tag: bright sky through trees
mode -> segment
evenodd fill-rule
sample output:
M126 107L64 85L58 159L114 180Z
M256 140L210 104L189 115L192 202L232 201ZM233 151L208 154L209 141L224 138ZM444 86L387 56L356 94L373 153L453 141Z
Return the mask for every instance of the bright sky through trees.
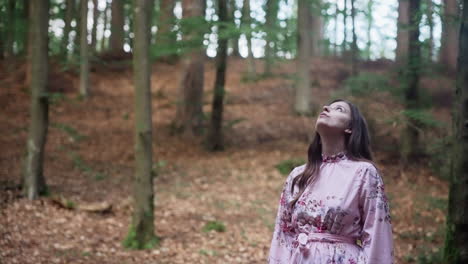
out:
M386 1L374 1L373 12L373 26L371 32L371 58L375 59L381 57L393 59L395 55L398 11L398 0L388 0ZM325 37L329 39L331 43L341 44L343 40L343 20L340 14L337 25L335 25L335 20L331 19L324 29ZM358 45L360 49L364 49L367 42L367 21L365 16L362 12L358 12L356 16L356 32L358 39ZM294 0L281 0L278 17L280 21L296 15L296 6ZM441 23L437 7L441 5L441 0L434 0L435 12L433 16L434 22L434 46L437 50L440 47ZM265 13L263 9L265 5L265 0L251 0L251 14L252 18L262 23L265 21ZM263 56L265 41L261 38L263 34L254 34L252 42L253 48L253 55L258 58ZM215 33L207 34L207 40L205 43L208 47L207 52L208 56L212 57L216 56L217 36ZM63 34L64 21L60 19L54 19L50 21L50 26L55 35L60 36ZM420 38L421 42L429 38L429 27L427 24L427 17L423 14ZM218 20L213 7L213 0L207 0L207 5L206 18L209 20ZM110 36L109 26L105 33L101 16L99 22L97 29L98 42L102 38L103 32L107 38ZM239 46L241 55L245 57L247 53L246 37L241 36ZM89 0L88 26L90 32L93 24L93 3ZM359 10L366 10L367 0L356 0L355 6ZM182 8L179 1L173 11L178 19L182 17ZM352 40L351 27L351 19L349 16L347 25L348 31L348 41L350 44ZM345 1L339 0L330 0L328 1L334 5L338 1L338 6L341 10ZM105 8L105 0L99 0L98 8L101 13ZM238 8L242 8L242 0L236 0L236 4ZM240 23L240 12L236 12L236 23ZM334 7L331 7L328 11L328 15L334 15ZM126 43L123 50L130 51L130 46ZM338 27L337 39L335 39L335 26ZM70 37L74 37L75 32L73 31ZM289 58L288 54L283 54L284 57ZM152 32L157 32L157 29L153 29ZM109 17L111 12L109 7ZM91 41L91 35L88 40ZM321 14L325 14L324 10ZM280 26L284 26L280 22Z

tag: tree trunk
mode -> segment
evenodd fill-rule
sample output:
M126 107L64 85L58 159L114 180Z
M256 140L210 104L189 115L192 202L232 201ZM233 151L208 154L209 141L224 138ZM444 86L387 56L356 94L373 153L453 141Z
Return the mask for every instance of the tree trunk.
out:
M81 34L80 30L81 24L81 19L82 21L81 14L81 6L80 1L82 0L78 0L78 4L74 3L76 5L74 9L76 10L75 15L75 23L76 21L75 28L74 28L76 33L75 37L73 41L74 45L73 46L73 51L72 53L73 55L78 57L80 53L80 48L79 50L81 38L80 34Z
M371 58L371 47L372 43L371 38L371 33L373 22L373 8L374 2L373 0L369 0L367 6L367 20L368 24L367 31L367 39L366 50L367 60L370 60Z
M80 95L83 97L87 97L89 92L89 68L88 39L87 41L88 33L87 24L88 18L87 20L88 8L88 0L80 0L81 23L80 28L80 69Z
M108 13L109 5L106 0L105 2L105 6L106 4L103 14L104 15L103 22L103 33L100 45L101 45L100 50L102 53L105 49L106 51L106 42L107 38L105 33L108 28Z
M65 4L65 8L64 27L63 36L61 42L61 51L63 56L66 56L68 52L69 34L71 30L71 22L73 18L74 9L75 5L75 0L66 0Z
M230 21L235 29L239 31L237 24L236 25L235 11L237 10L236 1L234 0L229 0L229 17L228 21ZM232 56L236 57L240 57L239 48L239 36L241 35L236 32L235 34L231 34L233 35L231 39L232 52Z
M434 50L434 25L433 12L434 14L433 5L433 0L427 0L426 5L427 3L427 14L426 12L427 17L427 21L429 28L429 33L428 54L428 58L427 58L429 62L432 62L433 58Z
M338 56L338 25L340 10L339 11L338 1L335 5L335 17L334 34L334 48L333 53L335 57Z
M176 42L177 34L172 30L176 20L174 13L174 10L176 2L175 0L160 0L160 15L158 21L158 32L157 32L155 44L163 49L168 51L174 48ZM175 59L176 55L171 52L169 55L165 55L170 52L165 52L161 59L171 61Z
M218 41L218 47L216 61L216 74L214 88L214 93L212 105L211 125L207 142L208 148L213 151L223 150L224 148L222 128L223 116L223 103L225 91L225 82L227 59L227 53L228 39L224 38L220 38ZM218 0L218 11L219 21L222 23L228 23L227 0ZM220 36L226 29L226 25L220 25L219 30Z
M460 264L468 263L468 249L467 245L468 237L468 197L467 193L468 187L468 0L464 0L462 10L461 26L459 34L457 77L455 96L456 101L454 105L453 118L454 144L452 145L451 174L449 198L446 233L445 249L444 256L446 263Z
M358 74L357 63L358 57L358 53L357 38L355 30L355 0L351 0L351 8L352 28L352 42L351 55L351 59L352 75L355 76Z
M203 113L202 109L203 103L204 73L204 64L205 52L203 48L202 41L196 32L192 32L185 36L184 35L184 40L190 43L197 42L198 47L193 48L191 52L184 57L186 57L183 62L184 68L181 81L179 88L179 93L181 99L177 105L176 116L174 124L176 132L184 133L188 136L198 135L201 133L203 117ZM204 19L204 7L203 0L183 0L183 18L197 18Z
M347 51L347 17L348 19L347 10L347 0L344 0L344 6L342 11L343 13L343 27L344 25L343 31L343 35L342 50L342 54L345 55Z
M248 79L252 79L255 75L255 64L254 57L252 51L252 35L250 31L251 27L252 20L250 12L251 12L250 4L250 0L243 0L242 15L241 24L241 28L243 28L243 30L247 30L247 31L245 35L247 44L247 75Z
M111 4L111 26L110 45L110 49L112 53L123 53L124 39L125 35L124 34L124 0L113 0Z
M15 37L14 39L15 27L15 0L8 0L6 9L7 11L7 18L6 35L6 41L5 45L4 56L5 58L12 57L14 54L14 43Z
M420 63L421 61L419 35L419 25L421 17L420 10L420 0L409 0L409 12L410 16L409 27L409 44L407 56L407 65L402 79L405 87L405 106L406 110L412 111L416 110L420 107L418 85L419 85ZM412 119L407 115L407 124L404 129L401 139L402 140L401 153L402 165L407 166L410 160L416 157L419 153L419 133L415 125L417 125L417 120Z
M266 34L265 56L264 75L271 75L272 71L274 56L275 58L274 49L274 45L276 45L276 24L278 12L278 8L279 2L278 0L266 0L266 15L265 26L267 31Z
M311 35L309 31L311 20L311 6L309 0L298 0L298 45L297 68L299 79L297 83L296 89L294 109L296 113L303 115L311 114L312 111L311 106L311 86L310 77L311 39Z
M395 59L398 64L404 65L408 56L409 46L409 29L410 19L409 0L399 0L398 13L397 39L396 57Z
M37 0L31 2L31 12L30 27L32 39L31 60L31 97L30 124L27 145L27 157L25 163L23 186L24 194L31 200L35 199L46 191L46 185L43 173L44 151L47 137L48 119L48 99L47 94L48 72L48 32L49 10L49 0Z
M98 4L98 0L93 0L93 21L92 34L92 38L91 45L93 53L95 53L97 49L97 27L99 15Z
M451 72L455 72L456 68L456 62L458 54L458 43L459 17L459 10L457 0L444 0L444 9L442 19L442 33L441 44L440 59L441 63L445 66L447 70Z
M323 19L321 15L322 5L322 0L315 0L311 1L311 5L312 4L311 8L312 16L309 16L311 20L311 31L310 29L311 35L311 57L321 56L323 53L323 44L322 46L323 38L323 30L324 24Z
M152 166L153 162L152 143L152 118L151 95L151 69L149 56L150 34L150 13L153 7L150 0L135 0L134 9L135 25L134 23L135 45L133 51L133 71L135 91L135 168L134 191L134 204L132 222L128 235L124 242L124 246L136 249L143 249L153 247L158 241L154 234L154 202L153 183Z

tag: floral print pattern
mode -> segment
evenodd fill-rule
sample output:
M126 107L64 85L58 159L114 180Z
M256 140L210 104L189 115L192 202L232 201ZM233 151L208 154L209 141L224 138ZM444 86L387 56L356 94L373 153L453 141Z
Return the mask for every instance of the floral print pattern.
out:
M288 177L282 191L270 250L269 263L285 263L348 264L388 264L393 263L393 246L390 215L388 201L386 197L383 181L376 168L369 162L349 160L343 152L332 157L323 157L323 162L320 169L320 174L314 184L307 187L292 209L289 205L299 192L296 186L292 194L290 190L293 179L304 171L305 165L295 168Z

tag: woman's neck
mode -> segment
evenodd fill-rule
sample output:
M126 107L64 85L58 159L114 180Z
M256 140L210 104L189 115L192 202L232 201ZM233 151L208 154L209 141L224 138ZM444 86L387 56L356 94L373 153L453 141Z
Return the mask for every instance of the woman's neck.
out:
M326 156L330 156L335 155L341 152L345 151L345 142L344 137L341 136L337 137L328 136L322 137L321 135L322 155Z

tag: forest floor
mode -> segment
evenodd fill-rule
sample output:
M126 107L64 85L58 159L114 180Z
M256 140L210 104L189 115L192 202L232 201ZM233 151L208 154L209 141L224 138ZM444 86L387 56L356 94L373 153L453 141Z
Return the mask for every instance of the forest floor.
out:
M278 62L274 77L243 82L245 64L243 60L230 58L227 75L225 121L226 151L212 153L205 151L200 139L172 135L171 126L175 113L177 89L181 65L158 64L153 66L152 88L154 143L154 161L158 174L155 180L155 230L161 241L158 247L142 251L128 250L122 247L131 219L132 178L134 173L133 134L134 123L132 74L130 70L111 70L99 67L91 75L91 96L88 100L77 97L78 78L74 74L59 71L56 65L51 76L51 91L64 93L54 96L50 111L50 124L43 172L50 190L48 196L32 202L23 198L18 188L28 129L30 95L23 85L24 71L20 67L9 74L0 77L0 248L0 263L266 263L279 197L286 176L275 167L284 161L305 160L308 142L313 131L315 117L295 116L291 109L294 83L294 63ZM314 97L317 105L324 105L337 96L345 96L358 104L368 119L374 136L376 162L382 171L390 201L397 263L435 263L444 241L444 226L448 190L446 181L440 179L430 168L430 159L425 157L402 170L396 155L401 104L383 91L376 91L365 96L350 96L343 82L349 75L349 67L338 60L318 59L313 61ZM452 91L450 77L424 77L421 84L439 98ZM214 70L213 61L206 64L204 113L210 112ZM362 71L370 71L375 75L391 76L391 62L382 61L362 65ZM433 114L442 122L450 123L449 104L440 103L433 106ZM214 222L225 227L224 232L205 231L206 223ZM89 211L83 208L103 204L112 206L104 212ZM425 141L438 135L427 133ZM0 71L5 72L6 65L2 65Z

